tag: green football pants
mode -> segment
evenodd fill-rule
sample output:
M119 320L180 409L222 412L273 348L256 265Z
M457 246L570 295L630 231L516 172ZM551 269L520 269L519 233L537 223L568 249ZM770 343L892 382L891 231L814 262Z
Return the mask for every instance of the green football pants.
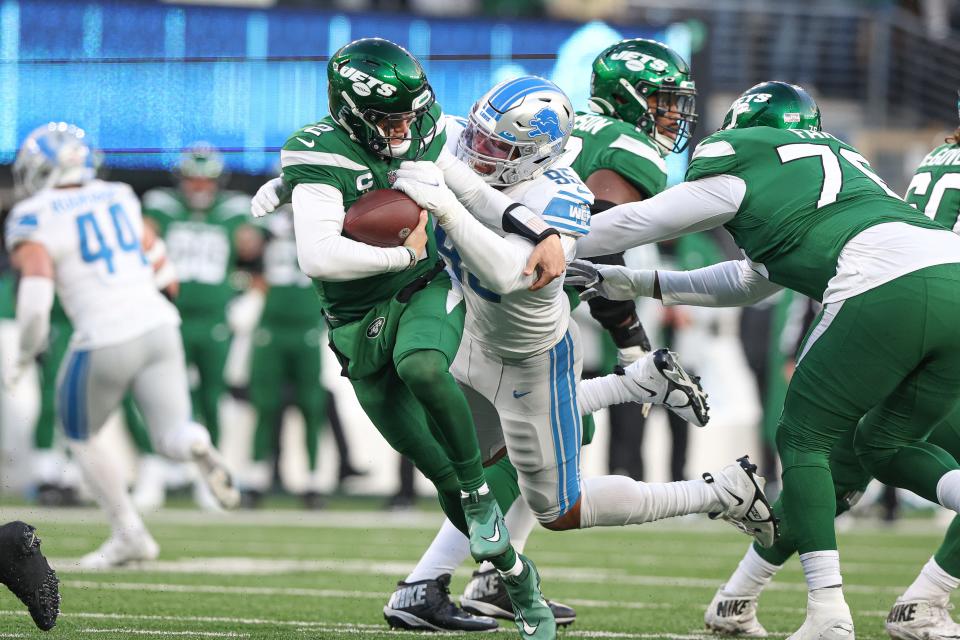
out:
M57 373L68 348L73 329L68 322L52 322L50 328L49 346L42 358L40 369L40 408L34 432L34 445L36 449L49 449L53 447L55 429L57 422L56 415Z
M309 467L311 471L316 470L319 434L326 414L327 390L320 384L321 364L320 340L321 330L315 325L305 325L272 323L259 326L253 336L254 346L252 357L250 381L250 398L257 415L253 447L253 459L258 462L270 458L273 452L276 432L282 420L284 390L288 388L293 389L293 401L304 419Z
M230 345L230 332L223 318L204 318L184 319L181 328L187 365L195 365L200 381L191 391L191 400L194 414L206 427L215 446L219 441L220 426L219 415L219 401L226 388L223 373Z
M902 487L935 501L937 480L950 470L960 468L953 456L937 445L925 441L928 434L953 411L960 397L960 333L955 320L960 316L960 263L921 269L836 304L828 304L809 333L801 350L798 367L789 387L776 439L783 467L783 526L792 533L799 553L837 548L833 521L836 511L835 488L830 469L830 452L842 435L853 432L855 452L865 470L887 484Z

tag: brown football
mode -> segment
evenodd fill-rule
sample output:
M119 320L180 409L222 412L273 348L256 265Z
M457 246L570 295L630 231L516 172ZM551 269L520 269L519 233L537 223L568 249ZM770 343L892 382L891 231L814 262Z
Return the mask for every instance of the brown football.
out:
M364 194L346 212L343 228L343 234L362 243L380 247L395 247L401 245L418 224L421 207L401 191L390 189L380 189Z

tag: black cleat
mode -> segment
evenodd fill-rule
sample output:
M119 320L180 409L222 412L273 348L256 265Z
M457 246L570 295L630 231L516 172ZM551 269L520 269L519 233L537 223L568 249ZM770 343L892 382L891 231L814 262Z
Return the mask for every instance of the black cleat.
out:
M323 495L315 491L308 491L302 494L301 498L305 509L310 510L321 510L325 508L326 504L326 500Z
M477 615L488 616L513 621L515 617L509 596L501 581L499 572L495 569L483 572L475 571L466 586L460 601L464 611ZM572 607L547 599L547 603L553 613L557 626L566 626L572 624L576 618L576 612Z
M243 509L258 509L261 505L264 495L262 491L252 489L241 491L240 498L240 507Z
M435 579L424 580L411 583L399 582L387 605L383 609L384 618L391 628L430 631L488 631L499 628L498 622L492 618L472 615L457 607L450 598L449 586L451 578L451 574L444 574Z
M45 631L52 629L56 623L60 605L59 580L40 550L41 539L35 535L35 528L20 521L14 521L0 527L0 581L10 589L18 599L26 605L37 627Z

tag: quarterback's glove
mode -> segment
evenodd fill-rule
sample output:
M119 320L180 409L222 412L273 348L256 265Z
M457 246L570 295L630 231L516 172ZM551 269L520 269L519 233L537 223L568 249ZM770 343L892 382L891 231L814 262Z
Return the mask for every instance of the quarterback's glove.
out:
M392 187L403 192L423 208L432 213L440 226L447 226L454 223L462 215L466 214L466 210L453 192L446 185L443 172L432 162L424 161L405 161L394 173Z
M597 265L585 260L574 260L567 268L565 284L587 287L579 296L585 301L598 296L611 300L629 300L639 297L654 297L654 286L657 272L653 270L634 270L623 266L605 265Z
M273 212L280 206L290 201L292 190L287 183L283 182L282 175L269 181L262 185L254 196L251 202L251 214L257 218L263 217Z

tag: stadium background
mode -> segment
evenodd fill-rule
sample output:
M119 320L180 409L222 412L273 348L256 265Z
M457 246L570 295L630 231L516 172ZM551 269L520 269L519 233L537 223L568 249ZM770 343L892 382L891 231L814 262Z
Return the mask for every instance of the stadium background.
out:
M616 0L604 3L524 0L508 4L475 0L329 3L245 1L206 3L6 1L0 2L0 162L0 193L5 210L11 205L9 165L21 139L38 124L55 119L79 123L103 153L103 175L132 183L139 192L168 183L182 147L201 139L222 148L232 173L229 186L250 192L277 168L277 150L289 132L326 113L325 60L339 47L357 37L380 36L397 41L422 59L444 110L463 115L488 86L513 74L532 73L551 78L568 92L577 108L586 107L590 62L603 47L624 37L660 38L691 61L699 89L700 137L714 129L734 94L762 79L778 78L804 84L822 104L825 127L858 147L894 189L902 192L917 162L956 123L955 92L960 83L960 47L955 37L956 5L948 1L892 2L727 2ZM744 450L756 450L761 402L743 356L738 331L738 310L694 311L693 327L674 344L702 373L715 411L711 428L691 434L687 474ZM323 376L341 406L357 466L371 473L349 487L351 492L383 494L394 491L396 459L359 411L348 387L336 377L332 359ZM2 402L3 493L29 496L29 436L37 399L31 388L23 387ZM248 457L252 417L245 403L224 397L225 447L238 466ZM669 477L666 420L655 412L643 451L648 480ZM304 483L296 415L289 415L284 462L292 488ZM321 487L332 492L336 484L335 459L326 429L321 446ZM604 427L586 457L589 472L600 473L607 467ZM588 330L588 368L601 369L599 335ZM669 157L671 183L682 178L687 153ZM12 356L10 322L0 329L0 358ZM238 353L228 366L243 386L243 353ZM658 323L658 305L641 305L652 331ZM641 250L632 258L639 264L657 259ZM718 235L717 246L728 255L734 248Z

